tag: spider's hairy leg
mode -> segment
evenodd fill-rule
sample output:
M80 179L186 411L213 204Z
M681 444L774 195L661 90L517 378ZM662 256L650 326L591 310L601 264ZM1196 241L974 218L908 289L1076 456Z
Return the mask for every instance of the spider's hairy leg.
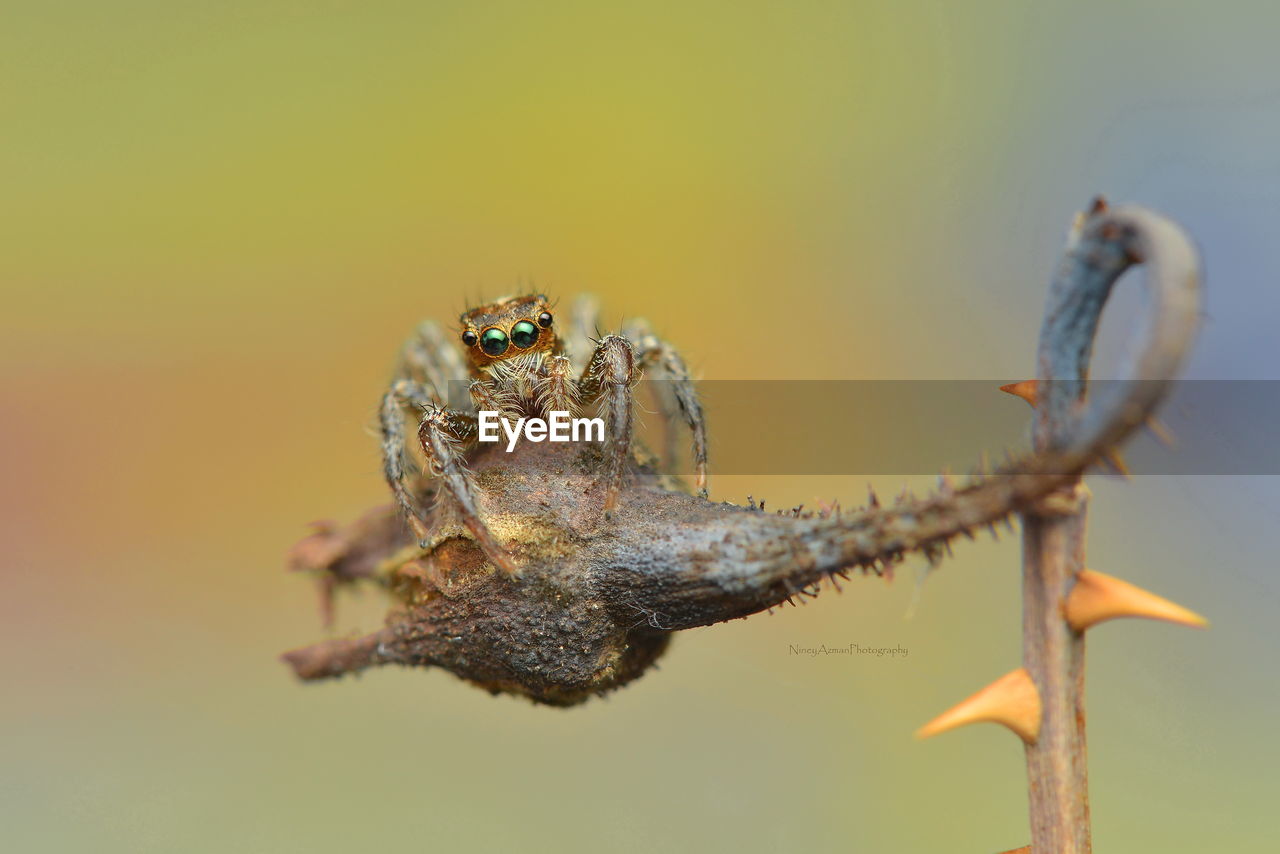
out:
M568 326L564 336L567 353L571 358L574 372L579 375L584 373L599 334L599 312L597 300L589 295L580 295L572 304Z
M474 483L464 464L464 456L467 448L476 441L478 429L476 419L469 415L437 406L427 409L419 426L418 437L433 474L439 476L455 503L462 521L490 561L501 570L513 575L517 570L508 554L497 541L481 518L474 497Z
M624 333L634 344L641 369L657 368L657 377L664 381L658 384L657 393L667 431L670 436L673 407L678 410L692 436L692 447L697 489L704 498L707 494L707 441L705 420L701 404L684 360L673 347L653 334L647 322L640 318L627 323Z
M413 337L406 342L401 351L395 380L383 398L379 413L384 475L415 536L422 540L426 535L426 529L405 480L409 475L406 465L407 441L405 426L405 417L411 413L416 421L422 410L447 400L450 382L463 379L467 374L460 357L436 323L426 320L418 326Z
M383 398L379 413L384 476L416 537L421 540L427 537L427 530L405 481L407 474L405 463L406 452L404 423L406 409L420 411L437 403L430 389L422 383L409 379L400 379L393 382Z
M606 335L597 345L578 384L579 392L584 403L599 403L605 418L605 460L606 494L604 509L607 515L614 509L631 447L633 422L633 386L640 375L632 346L627 339L619 335Z

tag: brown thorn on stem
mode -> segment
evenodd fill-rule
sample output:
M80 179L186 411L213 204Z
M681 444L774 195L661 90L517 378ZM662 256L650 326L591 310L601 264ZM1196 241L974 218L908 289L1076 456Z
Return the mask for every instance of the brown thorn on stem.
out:
M1113 470L1117 474L1127 480L1131 480L1131 473L1121 453L1116 449L1112 448L1104 453L1103 457L1106 462Z
M1165 446L1171 448L1176 445L1176 438L1168 427L1156 417L1153 416L1147 419L1145 426L1155 437L1159 441Z
M981 722L999 723L1017 734L1025 743L1034 743L1038 737L1042 713L1039 692L1025 669L1018 668L987 686L920 728L916 733L917 738L924 739L961 726Z
M1197 628L1206 628L1209 622L1203 617L1179 605L1112 576L1086 569L1077 574L1076 582L1065 603L1065 618L1074 630L1079 632L1106 620L1124 617L1135 617L1159 620Z
M1034 408L1037 406L1038 400L1037 380L1025 380L1000 386L1000 390L1009 394L1013 395L1022 399Z

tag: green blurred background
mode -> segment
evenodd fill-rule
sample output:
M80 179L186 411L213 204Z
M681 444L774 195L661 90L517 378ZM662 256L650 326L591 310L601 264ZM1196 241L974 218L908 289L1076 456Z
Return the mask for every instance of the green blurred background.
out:
M806 606L681 635L658 671L606 700L564 712L486 695L441 672L388 670L318 687L297 685L275 655L322 636L312 585L283 571L283 553L316 517L348 518L384 497L371 417L400 341L422 316L451 320L467 301L531 284L559 296L598 293L610 322L642 313L681 347L701 378L1017 379L1030 374L1045 284L1071 216L1094 192L1159 208L1184 223L1202 244L1209 272L1209 316L1190 377L1276 379L1280 113L1274 4L1047 3L531 4L264 2L6 3L0 26L0 467L1 845L8 851L194 852L485 851L997 851L1027 842L1022 748L1002 729L981 726L917 744L914 727L1019 663L1017 538L968 545L921 586L912 562L893 584L860 578ZM1109 624L1090 636L1091 794L1099 852L1261 850L1274 841L1280 687L1275 528L1280 495L1275 478L1144 477L1127 484L1095 477L1091 563L1206 613L1215 623L1205 634L1154 624ZM742 502L749 492L780 507L827 497L860 504L868 478L713 478L714 497ZM1129 283L1106 320L1100 374L1127 333L1139 290ZM789 645L906 646L907 658L790 656ZM383 607L374 597L342 600L340 632L375 626ZM1022 407L992 389L991 407Z

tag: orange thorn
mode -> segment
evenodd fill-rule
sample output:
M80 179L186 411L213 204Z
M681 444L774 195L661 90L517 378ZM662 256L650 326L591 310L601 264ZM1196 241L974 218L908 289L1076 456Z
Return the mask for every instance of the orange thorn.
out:
M999 390L1023 399L1034 408L1038 405L1038 399L1037 380L1025 380L1001 386Z
M1131 478L1131 473L1121 453L1116 448L1111 448L1103 453L1103 458L1114 470L1118 474L1127 480Z
M1150 416L1146 422L1146 426L1155 437L1159 441L1167 447L1173 448L1176 444L1176 439L1168 427L1154 416Z
M980 722L992 722L1002 724L1017 734L1027 743L1034 743L1038 737L1042 713L1038 690L1025 669L1020 668L1005 675L928 723L916 732L916 738L923 739L968 724Z
M1105 620L1123 617L1137 617L1160 620L1198 628L1207 627L1208 621L1201 616L1172 602L1112 576L1086 569L1078 573L1076 583L1066 601L1064 610L1067 622L1077 631L1082 631Z

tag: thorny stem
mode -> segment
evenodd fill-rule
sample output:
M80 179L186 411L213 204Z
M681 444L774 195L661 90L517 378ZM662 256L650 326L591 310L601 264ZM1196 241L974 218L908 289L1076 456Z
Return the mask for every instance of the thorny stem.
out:
M1026 746L1030 817L1035 851L1086 853L1091 850L1084 698L1084 635L1070 629L1062 615L1063 602L1084 562L1087 490L1080 484L1075 490L1076 508L1071 514L1053 518L1025 516L1023 526L1023 627L1024 665L1038 689L1043 712L1038 740Z
M1039 349L1039 395L1035 434L1036 451L1047 451L1067 444L1071 435L1097 429L1099 414L1120 411L1130 423L1163 396L1187 354L1201 316L1197 255L1185 235L1173 223L1140 208L1121 208L1109 213L1099 199L1088 216L1077 223L1057 277L1051 285ZM1085 636L1067 625L1063 609L1078 572L1083 570L1088 492L1078 481L1054 497L1059 499L1023 512L1023 663L1039 691L1043 712L1038 740L1026 746L1032 850L1038 854L1087 854L1091 851L1084 696ZM1093 341L1104 305L1117 279L1134 263L1146 263L1150 306L1144 346L1128 367L1114 400L1094 404L1083 417L1076 414L1083 400Z

